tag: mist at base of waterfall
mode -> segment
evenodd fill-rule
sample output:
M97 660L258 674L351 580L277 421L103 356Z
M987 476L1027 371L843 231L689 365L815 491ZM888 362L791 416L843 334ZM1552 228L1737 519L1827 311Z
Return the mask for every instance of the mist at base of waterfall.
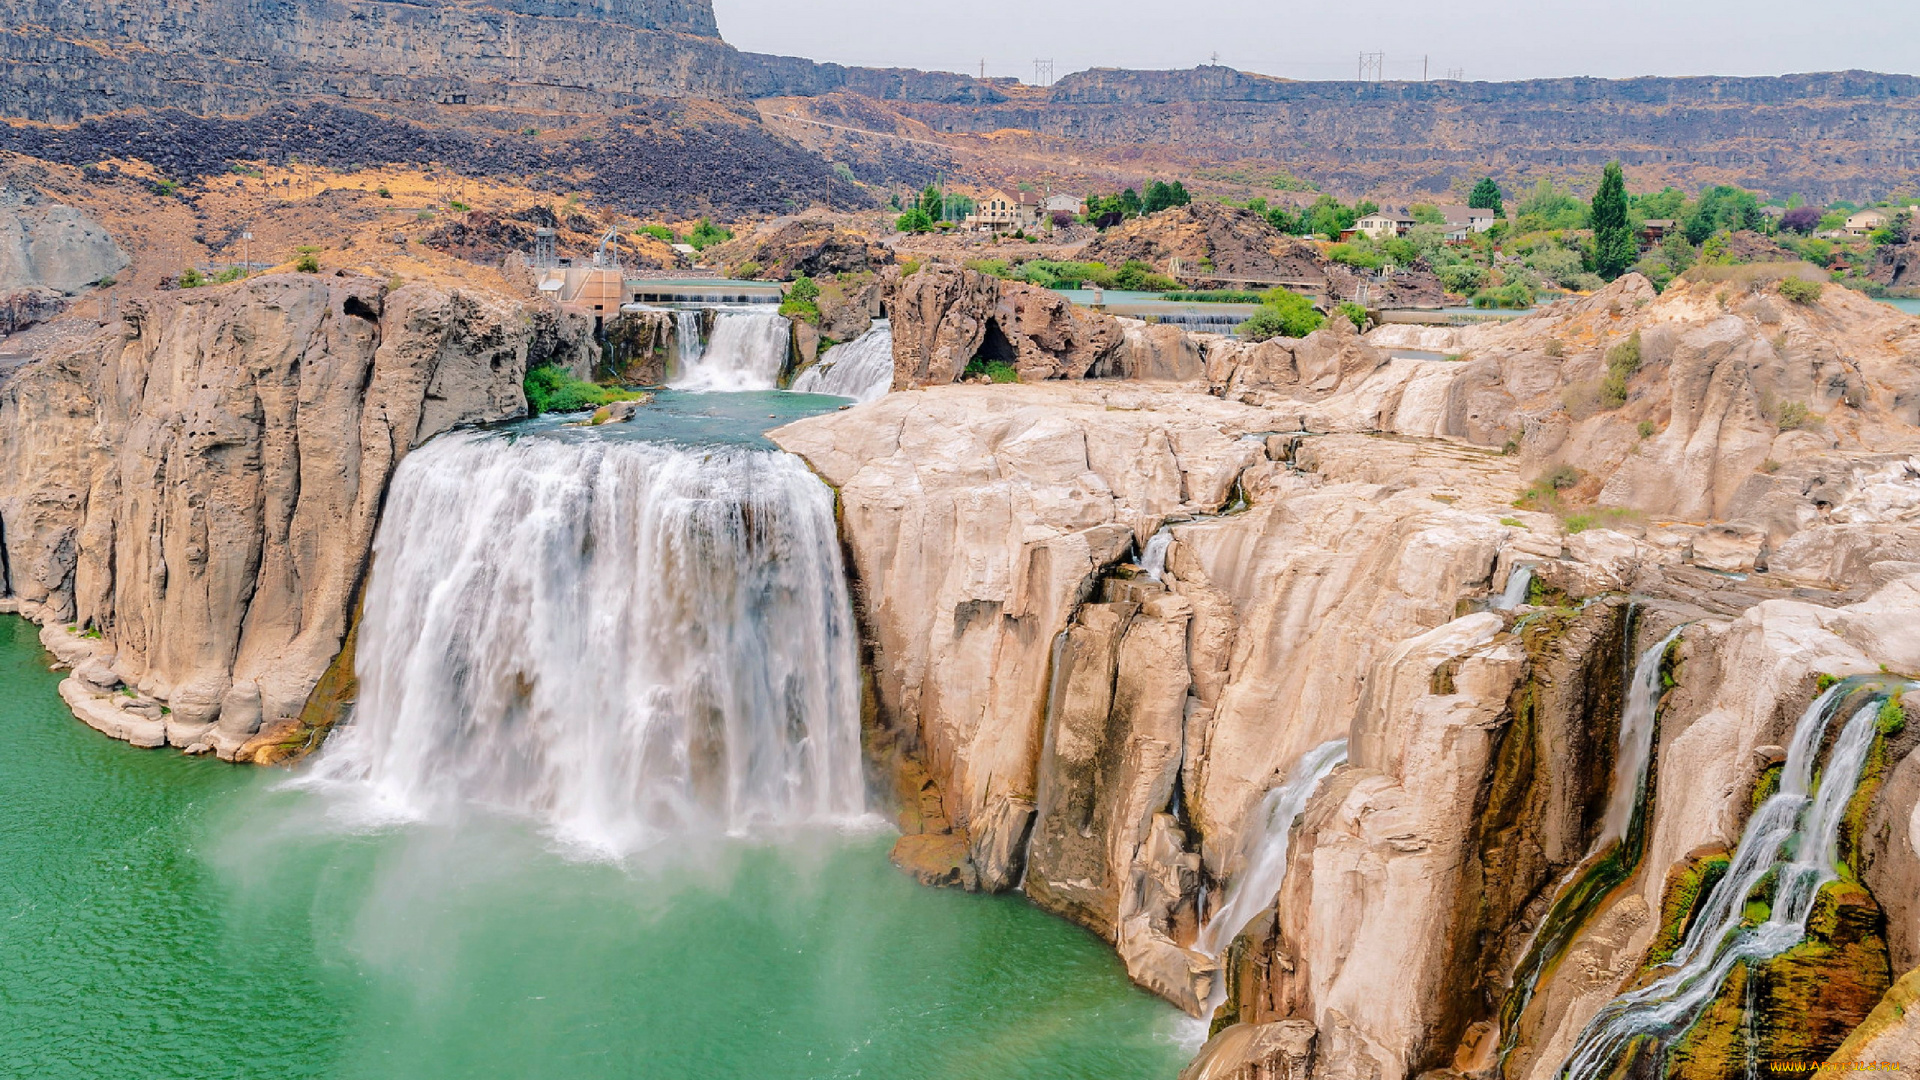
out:
M0 1075L48 1080L147 1077L361 1080L634 1080L808 1080L825 1077L1167 1079L1184 1064L1185 1017L1129 983L1116 956L1096 938L1014 898L921 888L886 862L890 834L808 826L695 845L661 845L636 858L584 860L525 816L476 810L444 821L354 825L344 793L304 789L280 774L108 741L71 718L30 623L0 616L0 813Z

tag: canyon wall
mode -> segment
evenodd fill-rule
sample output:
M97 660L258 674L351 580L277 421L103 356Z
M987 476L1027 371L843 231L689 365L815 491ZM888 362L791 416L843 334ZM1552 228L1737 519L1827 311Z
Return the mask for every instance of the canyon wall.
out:
M284 275L126 304L119 319L88 339L7 372L0 384L0 571L5 605L44 623L43 641L76 670L61 692L86 722L132 742L251 757L250 744L304 738L299 719L316 684L342 649L388 483L400 457L451 426L523 415L522 377L529 362L585 360L591 345L584 328L481 295L343 276Z
M1337 319L1305 341L1184 337L1186 363L1135 364L1128 342L1146 328L1079 310L1058 310L1017 284L935 268L888 281L896 392L848 413L819 416L774 433L836 486L876 679L878 723L904 764L907 832L895 861L923 880L990 890L1020 888L1038 905L1087 926L1119 950L1130 974L1223 1032L1193 1076L1265 1075L1290 1061L1323 1077L1547 1075L1595 1013L1638 976L1703 845L1732 845L1820 676L1920 671L1920 476L1911 380L1920 372L1920 322L1836 289L1811 304L1791 304L1766 277L1682 284L1656 297L1642 280L1504 326L1384 329L1362 338ZM1864 784L1849 858L1867 889L1834 885L1809 946L1727 991L1682 1043L1681 1059L1709 1075L1743 1047L1798 1058L1835 1052L1897 975L1917 964L1911 739L1887 735L1884 777ZM1562 889L1594 856L1615 778L1622 707L1631 666L1667 631L1684 625L1660 722L1643 852L1620 883L1573 922L1537 986L1519 971ZM1246 927L1203 928L1276 827L1293 838L1284 887ZM1310 749L1344 739L1351 759L1320 786L1297 825L1261 822L1257 810ZM1033 386L952 385L970 357L998 350ZM1533 479L1563 471L1588 513L1513 504ZM1739 1032L1739 985L1761 986L1759 1036ZM1589 394L1632 345L1617 405ZM1516 612L1491 603L1517 574L1535 575ZM1408 348L1460 354L1460 361L1396 356ZM1792 987L1847 988L1813 1004Z

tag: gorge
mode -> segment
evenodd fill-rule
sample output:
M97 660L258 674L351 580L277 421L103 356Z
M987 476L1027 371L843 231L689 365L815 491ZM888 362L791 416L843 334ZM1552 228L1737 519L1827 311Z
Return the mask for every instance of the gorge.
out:
M1111 318L1022 285L939 265L881 275L883 322L795 376L784 318L722 311L629 421L519 420L528 366L593 364L587 326L493 297L354 277L271 276L127 307L116 322L0 375L2 605L31 617L67 673L57 693L85 723L159 755L79 742L80 726L20 728L107 773L175 777L215 809L167 811L206 865L142 887L216 900L229 933L285 935L267 970L230 957L283 1002L308 978L340 1012L284 1051L331 1054L337 1075L381 1075L373 1060L412 1060L421 1076L547 1059L560 1045L443 987L465 981L516 1000L554 982L571 1022L600 1026L635 1002L657 1020L598 1048L615 1064L667 1044L736 1048L684 1061L688 1075L818 1075L869 1053L896 1064L936 1052L962 1075L1170 1075L1209 1033L1192 1076L1606 1075L1658 1034L1665 1075L1728 1076L1748 1063L1895 1058L1916 1034L1893 1010L1920 967L1915 740L1899 699L1920 661L1920 475L1911 438L1920 320L1839 290L1796 303L1772 279L1683 281L1657 296L1637 276L1513 321L1456 329L1327 327L1259 344ZM690 1007L774 1017L758 1039L674 1038ZM1579 392L1627 340L1640 354L1621 407L1589 410ZM551 966L474 945L531 918ZM16 973L78 963L57 936L15 940ZM12 672L44 718L50 683L13 630ZM1590 517L1522 493L1565 465ZM291 782L233 774L195 756L298 764ZM1022 381L982 384L966 359L998 348ZM726 973L761 953L783 956L760 991ZM355 1010L403 1000L398 1029L372 1036ZM26 772L19 782L53 814L94 820ZM43 883L61 849L25 847L18 880ZM653 976L687 969L710 997L677 1001ZM980 895L921 890L877 865L885 848L910 877ZM1119 982L1116 968L1196 1020L1182 1021ZM1819 425L1781 425L1780 401L1805 401ZM40 1035L8 1043L41 1064L56 1045ZM22 885L22 913L53 901Z

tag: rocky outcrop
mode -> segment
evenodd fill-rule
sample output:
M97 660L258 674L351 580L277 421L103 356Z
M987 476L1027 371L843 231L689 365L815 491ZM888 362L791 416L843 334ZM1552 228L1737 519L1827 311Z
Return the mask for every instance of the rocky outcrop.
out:
M1910 240L1902 244L1888 244L1875 249L1873 263L1868 272L1869 279L1883 285L1902 290L1912 290L1920 287L1920 240Z
M67 309L68 301L62 294L44 287L33 287L9 292L0 293L0 338L45 322Z
M0 188L0 297L9 297L15 323L32 302L28 299L38 289L71 296L122 271L131 260L104 228L76 209L9 186Z
M857 274L880 270L896 261L892 251L868 237L825 220L801 219L780 222L704 253L706 262L730 269L749 263L758 268L755 276L768 280L785 281L803 275L817 278L835 274Z
M1177 260L1182 281L1280 280L1325 283L1328 264L1313 244L1278 233L1263 216L1250 210L1203 202L1172 208L1126 222L1103 233L1083 249L1081 258L1117 268L1129 261L1146 262L1157 272L1171 273Z
M1137 320L1118 319L1074 305L1057 292L938 263L903 277L892 271L883 277L884 305L894 325L895 389L945 385L964 378L973 360L1011 365L1022 381L1099 378L1182 381L1199 378L1203 354L1197 342L1174 327L1150 327Z
M1314 1075L1403 1079L1435 1070L1482 1074L1502 1051L1515 971L1568 876L1591 855L1611 787L1622 687L1636 653L1683 621L1654 753L1656 783L1642 856L1588 907L1517 1017L1508 1075L1547 1076L1596 1009L1635 975L1660 930L1669 880L1704 847L1737 841L1761 774L1814 690L1814 675L1920 669L1917 472L1901 389L1916 368L1913 321L1845 294L1789 305L1767 279L1683 283L1659 298L1638 278L1500 327L1359 334L1338 319L1302 342L1188 338L1198 375L1157 385L1126 378L1111 359L1079 364L1090 334L1049 350L1008 311L1020 289L945 267L889 283L901 376L888 398L773 433L836 486L876 672L877 729L924 769L914 798L940 802L895 854L924 880L1010 889L1112 941L1136 981L1178 1004L1233 1034L1194 1067L1265 1076L1299 1057L1248 1049L1267 1023L1310 1043ZM1860 828L1859 895L1816 920L1814 948L1756 972L1751 987L1783 1015L1818 1013L1765 1045L1781 1053L1825 1053L1880 994L1887 960L1908 967L1918 856L1902 834L1920 796L1904 743L1890 743ZM1196 949L1198 927L1247 864L1259 806L1310 749L1345 737L1351 760L1324 782L1295 827L1285 885L1219 957ZM1514 508L1513 497L1547 469L1580 470L1569 497L1606 502L1617 489L1697 518L1601 518ZM1029 386L946 386L999 333ZM1481 609L1523 563L1539 576L1545 604L1512 614ZM1825 962L1858 974L1847 994L1795 1006ZM1606 377L1612 356L1626 402L1589 410L1577 389ZM1789 393L1825 417L1819 435L1781 422ZM1036 306L1042 324L1066 332L1088 316ZM1731 479L1755 445L1779 463ZM1610 592L1656 598L1634 621ZM1467 353L1452 361L1393 356L1404 347ZM1669 454L1664 488L1635 457Z
M460 424L512 417L525 411L520 380L529 362L566 361L586 346L574 330L490 297L413 285L394 290L367 278L284 275L130 304L120 320L79 348L36 359L0 386L1 530L9 606L43 622L43 640L77 670L61 691L84 721L129 741L237 756L258 738L291 738L311 692L342 646L387 483L400 458L431 436Z

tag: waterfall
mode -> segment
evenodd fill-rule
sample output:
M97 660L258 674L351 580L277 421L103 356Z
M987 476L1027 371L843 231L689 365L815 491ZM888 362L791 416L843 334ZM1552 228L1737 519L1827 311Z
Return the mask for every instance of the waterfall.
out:
M718 314L711 337L698 357L689 362L684 358L673 388L694 391L736 392L775 389L788 359L791 326L787 319L775 313L751 311L723 311Z
M1492 610L1507 611L1515 610L1527 600L1531 584L1534 578L1534 570L1531 564L1523 564L1512 569L1502 595L1491 604Z
M1272 904L1285 880L1292 827L1323 779L1347 759L1348 744L1344 739L1325 743L1303 755L1283 783L1269 792L1261 803L1260 828L1242 839L1248 850L1244 868L1231 880L1219 909L1201 930L1194 949L1216 958L1260 911Z
M398 471L377 541L356 669L363 688L355 716L316 764L324 778L362 782L382 805L410 817L473 803L534 817L565 841L616 856L680 835L852 820L863 812L856 639L829 489L790 455L731 447L689 448L582 435L509 437L468 432L440 438L408 457Z
M1595 907L1638 866L1643 852L1643 814L1659 704L1663 695L1662 675L1666 651L1687 627L1683 623L1638 656L1627 678L1628 692L1621 718L1609 804L1600 833L1584 858L1556 887L1553 903L1532 935L1517 967L1501 1014L1501 1060L1513 1051L1519 1036L1519 1021L1535 994L1540 978L1556 963Z
M675 314L675 332L678 372L684 374L691 371L699 364L704 352L703 325L703 313L698 310L677 310Z
M1625 840L1644 801L1658 708L1663 693L1662 676L1666 652L1686 628L1683 624L1676 627L1651 648L1641 654L1633 669L1619 730L1614 773L1608 807L1596 848L1603 847L1612 842Z
M1837 879L1838 832L1876 734L1878 707L1889 691L1877 688L1847 722L1831 748L1816 788L1813 768L1833 717L1866 680L1852 679L1834 685L1816 699L1799 718L1777 792L1752 815L1726 873L1702 900L1683 943L1665 965L1672 973L1606 1004L1584 1029L1560 1072L1571 1080L1596 1080L1614 1073L1623 1054L1643 1040L1659 1046L1688 1029L1718 993L1735 964L1763 962L1777 956L1804 940L1807 920L1821 887ZM1770 908L1764 921L1749 927L1743 917L1750 897L1771 876Z
M1170 527L1162 527L1149 540L1142 554L1140 565L1150 579L1159 583L1164 577L1167 554L1173 538Z
M851 398L860 402L874 401L891 391L895 371L892 332L888 320L877 320L868 331L853 341L834 346L812 367L801 374L790 387L793 391Z

